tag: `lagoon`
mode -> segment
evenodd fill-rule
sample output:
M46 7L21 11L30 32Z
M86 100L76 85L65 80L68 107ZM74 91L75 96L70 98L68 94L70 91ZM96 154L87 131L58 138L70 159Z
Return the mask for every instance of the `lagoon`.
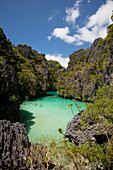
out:
M25 124L29 139L32 143L36 141L39 141L40 138L50 136L55 137L57 136L58 138L59 134L58 129L61 128L65 132L67 124L73 117L73 115L71 109L68 105L73 104L73 106L72 108L75 116L78 112L79 112L73 100L60 98L57 92L47 92L47 96L39 98L36 99L31 101L25 102L22 103L20 111L20 122ZM85 103L77 101L76 102L80 107L81 105L81 110L84 110L86 107ZM42 104L42 107L40 107L40 104ZM38 105L33 105L36 103Z

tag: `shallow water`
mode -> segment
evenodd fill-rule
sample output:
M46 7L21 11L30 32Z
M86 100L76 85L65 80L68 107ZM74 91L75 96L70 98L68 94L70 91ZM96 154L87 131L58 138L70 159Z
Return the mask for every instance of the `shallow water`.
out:
M21 123L25 123L29 139L31 142L39 140L40 137L45 136L53 136L51 137L59 136L59 134L58 129L61 128L65 132L67 124L73 117L73 115L71 109L68 105L71 104L73 104L72 110L73 108L74 115L78 113L79 112L73 100L65 99L60 98L57 92L47 92L48 96L39 98L31 101L25 102L22 103L21 108L20 117L20 121ZM81 110L85 109L86 108L85 103L76 101L76 102L80 107L81 105ZM42 107L38 106L42 103ZM37 106L34 106L35 103L37 103Z

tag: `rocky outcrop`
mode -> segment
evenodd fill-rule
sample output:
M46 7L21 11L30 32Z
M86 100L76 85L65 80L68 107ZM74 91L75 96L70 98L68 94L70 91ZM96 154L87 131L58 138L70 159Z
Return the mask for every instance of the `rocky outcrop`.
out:
M11 120L13 122L14 122L18 120L19 104L18 91L18 87L16 75L15 69L10 65L7 65L0 63L0 119L4 119Z
M0 169L5 170L11 170L24 169L28 170L29 169L33 169L46 170L48 166L48 169L52 169L56 166L55 165L51 160L46 160L47 147L43 145L37 143L31 144L29 141L25 126L26 125L17 122L15 123L11 123L10 121L4 120L0 120Z
M87 144L87 141L85 140L90 140L91 142L95 142L99 144L101 144L105 142L106 141L107 141L107 135L108 135L110 138L110 135L113 131L113 126L111 129L111 127L107 129L107 131L105 132L101 125L102 124L96 124L93 122L91 118L90 117L89 123L87 127L83 127L83 125L81 129L80 128L80 121L82 120L81 116L83 111L82 111L76 115L72 118L68 124L66 129L65 136L66 138L70 138L68 139L73 142L73 144L77 145L86 144ZM108 134L106 135L106 133Z
M26 159L26 154L28 157L30 144L29 142L25 126L24 125L17 122L18 123L12 123L9 121L4 120L0 120L0 169L8 170L9 169L20 169L18 168L26 169L26 164L25 162L27 158Z
M1 28L0 29L0 119L7 119L12 121L13 122L17 121L18 117L19 107L19 101L18 90L18 86L16 72L14 65L14 64L17 60L16 55L15 57L11 42L8 40L7 39ZM12 61L12 65L11 63Z

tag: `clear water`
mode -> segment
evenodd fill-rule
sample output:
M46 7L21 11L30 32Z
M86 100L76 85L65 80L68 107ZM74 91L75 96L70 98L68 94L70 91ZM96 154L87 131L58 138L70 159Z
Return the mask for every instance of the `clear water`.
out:
M68 105L71 104L73 104L72 110L73 108L74 115L78 113L79 112L73 100L65 99L60 98L57 92L48 92L48 96L39 98L31 101L25 102L23 102L21 106L20 121L21 123L25 123L29 139L31 142L36 140L37 141L40 137L45 136L53 136L51 137L59 136L59 134L58 129L61 128L65 132L67 124L73 117L73 115L71 109ZM86 108L85 103L76 101L76 102L80 107L81 105L81 110L85 109ZM42 103L42 107L38 106ZM37 103L37 106L34 106L35 103Z

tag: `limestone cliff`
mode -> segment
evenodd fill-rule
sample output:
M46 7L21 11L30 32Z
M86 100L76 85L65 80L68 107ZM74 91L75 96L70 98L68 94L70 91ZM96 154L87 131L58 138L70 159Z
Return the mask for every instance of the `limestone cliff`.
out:
M30 145L27 134L25 127L23 124L15 123L11 123L10 121L4 120L0 120L0 154L0 169L20 169L18 168L28 169L26 168L26 164L25 162L29 153L29 149Z
M12 45L8 39L7 41L5 34L4 34L2 29L0 27L0 119L4 119L12 120L13 122L17 120L18 118L19 104L18 87L16 72L14 67L13 64L11 66L11 61L14 57L16 62L16 57L13 51L12 46Z
M81 131L80 128L80 123L82 119L81 116L82 116L82 112L79 113L72 118L72 120L70 120L68 124L66 129L65 136L66 138L70 138L69 139L72 143L76 145L87 144L87 140L91 140L89 141L94 142L98 144L102 144L107 141L107 136L111 137L111 135L113 131L113 126L108 128L107 131L107 135L106 134L104 129L102 127L100 123L100 125L96 123L95 124L93 120L92 122L92 118L89 118L89 123L87 127L82 127Z
M96 95L96 91L102 87L104 86L113 84L113 24L109 26L108 30L108 34L106 38L104 39L100 38L96 39L89 49L82 49L75 52L70 55L70 60L68 64L67 72L66 73L62 73L62 77L61 78L59 77L58 85L58 89L60 96L65 97L71 97L76 99L85 100L91 100L92 97Z
M55 166L52 161L48 160L47 162L46 159L47 147L43 145L37 143L31 144L29 141L25 126L26 125L17 122L15 123L11 123L10 121L4 120L0 120L0 169L5 170L13 170L22 169L26 170L31 169L37 169L46 170L48 165L48 169L53 169Z
M58 62L54 61L47 61L44 54L40 54L35 50L34 50L29 46L25 44L21 45L15 46L11 44L10 40L7 40L7 39L2 29L0 27L0 119L6 119L10 120L14 122L18 120L19 105L23 100L35 98L45 95L47 90L56 90L56 83L58 79L59 71L60 70L61 72L63 68Z

